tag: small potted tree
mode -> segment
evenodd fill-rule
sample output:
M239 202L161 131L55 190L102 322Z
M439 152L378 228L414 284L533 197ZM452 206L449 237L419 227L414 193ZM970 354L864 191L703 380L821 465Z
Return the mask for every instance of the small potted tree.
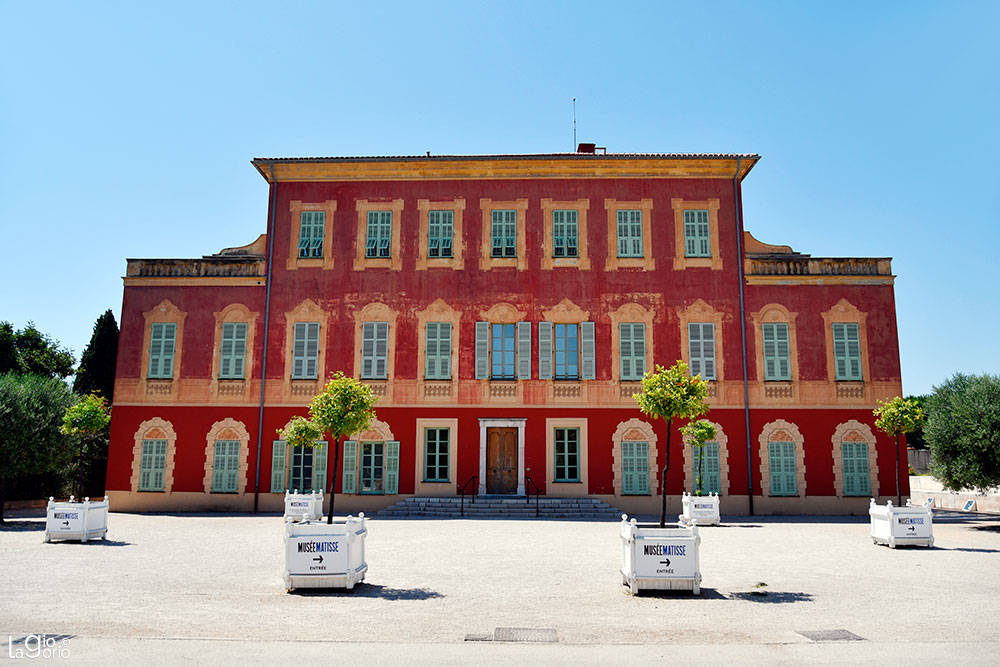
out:
M364 540L367 530L363 513L334 521L335 487L339 474L339 454L341 442L346 436L366 430L375 418L374 404L377 400L370 387L338 371L332 375L324 390L314 397L309 407L309 419L297 416L280 434L289 446L314 447L317 442L329 434L334 454L334 466L329 491L330 504L326 523L309 521L285 524L286 564L284 578L286 589L316 587L345 587L349 589L363 580L367 569L364 548Z
M932 547L934 543L931 502L921 506L913 506L908 499L906 505L902 505L900 470L900 452L905 443L905 434L917 430L924 421L924 413L916 401L898 396L886 402L880 401L874 412L877 429L896 438L896 471L897 507L890 501L884 506L877 505L874 498L870 501L871 538L874 544L886 544L892 549L899 545L922 545Z
M674 419L694 418L707 412L707 385L701 378L689 376L687 365L680 361L668 369L658 365L654 372L646 374L642 380L643 392L634 395L640 410L655 419L662 418L667 422L667 432L665 458L660 477L661 509L659 524L639 524L623 515L620 530L622 546L622 583L629 586L632 593L636 594L640 589L679 590L690 589L696 596L700 591L701 575L699 566L698 549L700 542L697 525L666 527L666 482L669 465L672 424Z
M108 515L108 498L93 502L87 496L82 503L76 501L73 495L68 501L55 501L51 496L48 503L44 541L49 542L53 539L77 540L84 542L94 538L104 539L107 533ZM85 449L95 447L110 423L111 415L105 399L94 394L86 394L75 404L66 409L59 431L65 435L78 438L80 442L77 466L77 493L82 493L83 483L82 474Z
M697 462L693 471L695 480L692 493L682 493L682 513L678 519L688 524L696 521L698 525L719 524L721 520L720 513L720 499L718 493L704 493L704 448L707 442L714 440L716 436L716 429L712 423L704 419L699 419L690 422L680 429L685 443L692 448L693 460Z

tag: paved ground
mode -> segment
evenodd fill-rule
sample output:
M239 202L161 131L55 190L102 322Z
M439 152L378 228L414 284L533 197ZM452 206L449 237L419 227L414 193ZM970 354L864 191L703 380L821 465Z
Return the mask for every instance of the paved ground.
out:
M632 596L620 582L618 524L609 522L370 519L367 581L352 592L286 594L282 582L282 521L278 516L112 514L108 542L43 544L41 515L17 519L0 531L0 652L5 660L21 646L16 640L29 634L70 635L64 646L74 663L96 664L197 662L266 664L347 659L376 664L608 664L676 659L743 663L1000 664L1000 517L935 513L935 548L890 549L871 545L867 520L856 518L727 517L725 526L702 528L702 596L679 593ZM525 628L524 638L556 638L554 644L487 641L498 628ZM842 630L861 638L853 641L816 641L799 633Z

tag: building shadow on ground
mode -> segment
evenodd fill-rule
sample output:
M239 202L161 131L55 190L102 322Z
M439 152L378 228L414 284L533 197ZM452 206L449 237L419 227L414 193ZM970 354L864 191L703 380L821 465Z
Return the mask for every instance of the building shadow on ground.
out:
M24 519L12 520L8 519L5 523L0 524L0 532L19 532L44 531L46 522L43 520L39 521L33 520L22 520Z

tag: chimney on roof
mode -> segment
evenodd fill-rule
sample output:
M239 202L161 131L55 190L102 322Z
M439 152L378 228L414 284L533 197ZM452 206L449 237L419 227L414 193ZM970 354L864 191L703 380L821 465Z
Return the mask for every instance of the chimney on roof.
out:
M578 145L577 152L583 154L594 154L596 149L596 144L592 143L579 143Z

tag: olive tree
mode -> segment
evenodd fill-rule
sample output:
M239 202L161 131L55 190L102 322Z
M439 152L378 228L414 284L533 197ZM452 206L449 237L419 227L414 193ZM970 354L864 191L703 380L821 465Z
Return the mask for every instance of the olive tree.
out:
M334 458L333 474L329 488L330 504L327 523L332 524L335 487L339 472L339 456L341 440L348 436L366 430L376 417L374 406L377 400L370 387L337 371L331 378L323 390L312 399L309 410L309 419L300 416L292 419L287 427L278 433L291 446L314 447L316 442L328 434L332 439Z
M678 361L668 369L657 365L654 372L646 373L642 380L642 392L633 395L641 412L655 419L662 418L667 422L667 434L665 460L660 475L661 504L660 527L665 527L666 509L666 477L669 466L672 423L674 419L692 418L700 416L708 412L709 408L706 402L707 394L707 383L698 376L692 377L688 374L688 366L682 361Z
M1000 376L986 374L977 376L957 374L935 389L928 401L929 416L923 432L932 453L931 472L948 490L974 489L981 493L1000 485Z
M3 504L8 483L27 476L62 470L70 458L69 439L58 430L65 411L75 400L68 386L60 380L39 375L7 373L0 376L0 523L3 523Z
M886 402L879 401L879 405L873 412L876 418L876 428L896 439L896 473L897 503L901 505L900 461L901 449L905 444L905 434L919 429L924 419L923 411L914 399L906 399L898 396Z

